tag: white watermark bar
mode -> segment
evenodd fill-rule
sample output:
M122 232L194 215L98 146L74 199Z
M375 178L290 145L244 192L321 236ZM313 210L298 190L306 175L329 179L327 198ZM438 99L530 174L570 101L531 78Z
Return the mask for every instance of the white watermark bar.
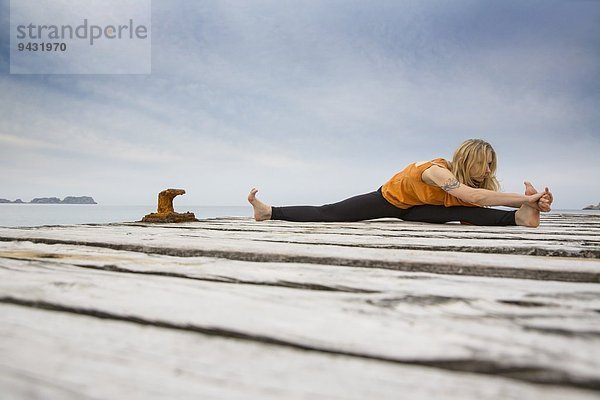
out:
M151 74L151 0L10 0L10 74Z

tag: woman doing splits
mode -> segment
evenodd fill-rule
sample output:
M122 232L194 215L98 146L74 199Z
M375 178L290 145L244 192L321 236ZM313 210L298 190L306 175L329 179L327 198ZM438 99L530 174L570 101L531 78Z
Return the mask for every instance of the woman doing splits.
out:
M269 220L280 220L302 222L349 222L393 217L408 221L443 223L454 221L473 225L504 226L515 225L531 227L539 226L539 212L550 212L553 196L547 187L544 192L538 193L531 183L525 181L525 195L499 192L499 184L495 175L497 164L496 153L490 144L480 139L470 139L461 144L455 152L451 162L439 157L430 161L412 163L394 176L376 191L352 197L336 203L319 206L301 206L271 207L256 198L257 189L253 188L248 196L248 200L254 208L254 217L256 221ZM511 211L488 208L486 206L504 206L518 209Z

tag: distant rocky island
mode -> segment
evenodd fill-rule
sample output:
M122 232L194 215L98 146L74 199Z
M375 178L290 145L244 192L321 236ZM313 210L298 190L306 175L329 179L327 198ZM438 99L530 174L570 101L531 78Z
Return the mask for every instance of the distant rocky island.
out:
M67 196L62 200L56 197L50 197L34 198L29 202L25 202L20 199L16 199L15 201L11 201L6 199L0 198L0 204L98 204L92 197L88 196Z
M600 203L597 204L599 205L590 205L582 209L585 210L600 210Z

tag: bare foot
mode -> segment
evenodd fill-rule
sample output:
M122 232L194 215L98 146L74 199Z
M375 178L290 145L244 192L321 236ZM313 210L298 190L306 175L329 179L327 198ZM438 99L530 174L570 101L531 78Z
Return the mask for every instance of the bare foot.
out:
M254 217L256 221L260 221L267 220L271 219L272 213L272 207L262 202L256 198L256 193L259 191L255 188L252 188L248 196L248 200L252 206L254 210Z
M529 181L525 181L524 183L525 187L525 195L530 195L537 194L538 192Z
M540 212L536 209L524 203L517 211L515 217L517 225L521 226L534 227L538 227L540 222ZM532 185L529 181L524 182L525 186L525 195L532 195L538 193L536 189Z

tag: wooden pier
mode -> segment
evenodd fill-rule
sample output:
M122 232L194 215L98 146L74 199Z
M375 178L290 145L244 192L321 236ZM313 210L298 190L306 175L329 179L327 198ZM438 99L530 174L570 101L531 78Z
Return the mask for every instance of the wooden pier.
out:
M255 222L246 218L211 219L193 223L160 225L137 223L50 226L30 228L0 228L0 399L395 399L600 399L600 216L548 214L538 229L515 227L502 228L411 223L388 219L357 223L290 223L277 221Z

